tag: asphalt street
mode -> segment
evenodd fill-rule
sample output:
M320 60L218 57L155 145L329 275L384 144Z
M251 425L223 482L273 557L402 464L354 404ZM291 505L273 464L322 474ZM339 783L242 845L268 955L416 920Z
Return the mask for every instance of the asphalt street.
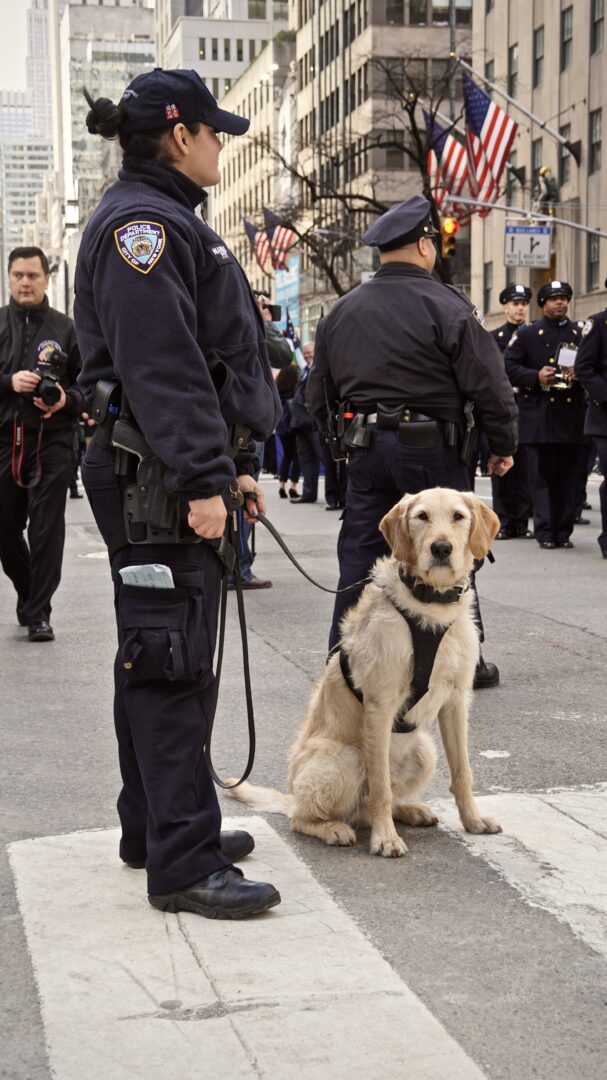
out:
M251 877L273 872L284 896L282 906L248 926L161 915L146 904L144 877L117 865L115 801L119 783L111 715L111 668L116 639L107 560L86 500L68 501L64 573L52 615L56 642L32 645L16 622L12 586L0 578L0 853L1 925L0 1076L6 1080L91 1079L271 1076L277 1080L390 1075L409 1080L604 1080L607 1075L607 565L599 551L598 477L589 484L591 525L575 528L573 550L541 551L532 539L495 543L496 564L484 566L478 581L487 638L484 654L501 668L500 687L475 693L470 724L470 755L480 801L505 827L500 837L466 837L452 809L444 754L424 799L440 809L441 827L435 831L398 827L410 847L406 858L393 861L370 857L363 832L355 849L329 849L314 839L291 835L286 819L270 814L264 819L222 796L225 815L255 832L258 847L246 868ZM299 577L269 535L259 531L255 571L273 581L273 589L245 595L259 743L253 781L285 790L287 750L324 663L332 600ZM268 513L307 570L330 587L335 585L338 514L278 499L276 481L267 480ZM234 602L214 742L214 764L222 775L235 775L247 759L246 720ZM169 993L159 973L168 963L181 990ZM480 479L477 492L490 501L489 481ZM248 965L238 981L234 973L244 954ZM154 1005L142 1008L141 986ZM116 973L129 969L128 987Z

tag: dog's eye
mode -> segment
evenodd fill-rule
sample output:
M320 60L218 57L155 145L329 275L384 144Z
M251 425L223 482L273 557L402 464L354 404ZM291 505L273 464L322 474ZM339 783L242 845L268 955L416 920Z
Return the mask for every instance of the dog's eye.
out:
M463 520L464 516L465 515L460 512L454 512L453 516L453 520L456 521Z
M418 519L424 521L429 521L428 516L426 512L425 511L421 511L417 516Z

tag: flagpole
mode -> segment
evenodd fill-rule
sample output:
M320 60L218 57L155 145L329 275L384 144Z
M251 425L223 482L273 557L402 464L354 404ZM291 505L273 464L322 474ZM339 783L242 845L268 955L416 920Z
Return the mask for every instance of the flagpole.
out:
M468 198L460 195L454 196L447 194L444 198L445 202L462 204L491 209L496 209L510 214L522 216L530 220L545 224L559 224L588 234L595 235L607 240L607 233L578 223L550 215L544 215L502 204L489 202L477 199Z
M581 161L581 140L573 143L549 126L537 116L528 110L497 85L475 70L466 61L459 57L455 53L451 53L451 58L478 79L504 98L517 109L539 126L543 130L566 148L579 166Z

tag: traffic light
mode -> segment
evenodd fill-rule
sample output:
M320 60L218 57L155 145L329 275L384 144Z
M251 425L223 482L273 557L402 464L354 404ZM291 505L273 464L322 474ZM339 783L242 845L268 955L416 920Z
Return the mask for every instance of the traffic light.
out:
M441 254L443 259L451 258L455 255L456 239L456 235L459 230L460 226L456 218L448 216L441 219Z

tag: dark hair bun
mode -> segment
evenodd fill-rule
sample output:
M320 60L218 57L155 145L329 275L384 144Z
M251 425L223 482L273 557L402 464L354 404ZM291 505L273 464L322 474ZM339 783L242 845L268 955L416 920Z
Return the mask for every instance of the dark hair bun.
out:
M94 135L98 134L107 139L114 139L118 137L122 126L126 118L124 111L121 106L106 98L100 98L93 100L89 92L84 88L84 95L90 107L86 120L86 125L89 133Z

